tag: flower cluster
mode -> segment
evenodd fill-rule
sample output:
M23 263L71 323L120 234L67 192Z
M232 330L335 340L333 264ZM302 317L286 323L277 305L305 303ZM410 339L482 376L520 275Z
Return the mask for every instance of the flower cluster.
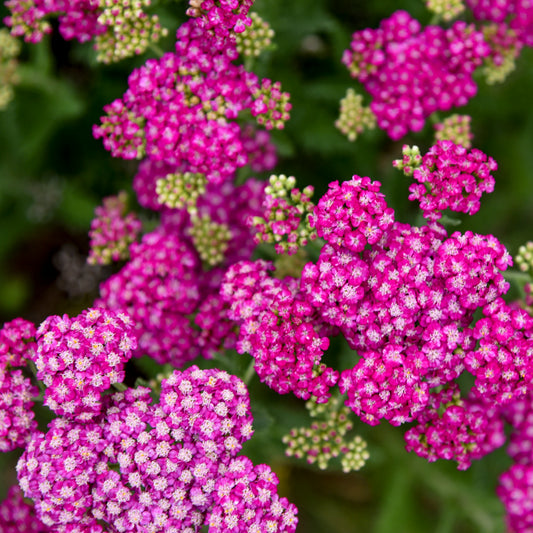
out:
M394 216L393 210L387 207L383 194L379 192L380 186L379 182L373 182L367 177L352 176L352 179L341 184L336 181L329 184L329 190L320 200L313 214L310 218L310 226L316 228L318 236L322 237L330 244L336 248L344 248L356 253L362 251L367 244L375 244L381 239L385 231L392 225Z
M507 513L506 518L510 531L527 531L533 527L533 514L531 506L531 492L533 485L533 443L531 435L531 427L533 420L533 399L530 389L525 396L508 404L504 410L504 418L511 425L512 430L507 451L513 461L512 466L501 475L497 492L504 505Z
M97 60L108 63L122 59L145 51L150 42L157 42L161 36L166 35L166 29L162 28L156 15L148 16L142 9L150 5L150 0L116 1L112 0L48 0L8 0L5 4L11 13L4 22L11 27L11 33L15 36L23 36L26 41L34 43L39 42L44 35L51 32L52 27L47 18L58 15L60 33L64 39L76 39L82 43L94 39L97 52Z
M262 242L274 243L277 254L287 253L292 256L300 247L306 245L308 241L316 239L316 233L309 227L308 218L315 205L310 201L314 191L313 187L309 186L300 191L295 188L296 182L295 177L278 176L272 175L269 181L270 185L265 188L265 199L263 203L265 213L262 217L256 216L248 221L257 232L254 239L258 244Z
M32 385L29 379L24 377L22 370L17 368L25 366L28 360L35 356L36 345L34 340L35 334L35 328L33 324L21 318L17 318L5 324L0 331L0 451L4 452L13 450L19 447L24 447L37 426L32 409L34 404L32 397L38 396L38 389Z
M263 531L277 524L276 531L291 533L296 525L296 508L276 493L277 480L266 465L255 466L245 457L235 458L243 444L252 434L252 420L247 389L239 379L220 370L202 370L194 366L183 372L176 371L162 382L159 403L152 406L148 388L130 389L107 397L104 411L100 417L88 423L58 418L51 423L46 434L36 432L17 465L19 482L25 496L34 499L37 516L45 524L60 532L103 532L116 533L126 531L154 533L163 529L171 533L194 533L205 523L240 521L243 531ZM247 481L241 478L241 465L246 467ZM229 518L238 506L243 512ZM235 506L228 505L236 497ZM242 491L240 483L247 485Z
M451 141L439 141L423 156L420 166L413 171L413 178L417 181L409 187L410 193L409 200L419 200L424 217L430 220L438 220L442 216L441 212L446 209L473 215L479 210L481 197L484 192L489 193L494 190L494 179L491 173L497 169L497 163L478 149L469 150Z
M189 0L189 7L186 14L197 19L199 27L221 38L226 38L235 34L244 32L247 26L250 26L252 22L250 17L248 17L248 12L254 0Z
M353 34L351 48L344 53L343 61L353 77L358 79L373 98L370 106L379 127L385 130L392 139L399 139L409 131L418 131L422 129L426 118L437 110L447 110L454 106L464 106L477 90L472 74L490 50L483 38L483 34L475 30L474 26L458 21L446 30L438 26L431 26L421 29L420 24L404 11L397 11L390 17L382 21L378 30L366 29Z
M21 318L17 318L9 322L5 323L0 332L0 368L10 368L24 366L26 363L26 359L33 359L36 347L35 340L36 329L33 323Z
M515 31L520 41L527 46L533 46L533 7L529 0L499 0L496 2L489 0L466 0L467 4L472 11L476 19L489 21L497 23L508 23L510 28Z
M461 399L458 387L450 386L437 393L432 393L429 405L418 418L418 424L406 432L405 437L407 450L412 451L431 462L439 459L456 460L461 471L469 468L472 460L479 459L502 445L505 441L502 419L498 408L487 408L484 404L471 399Z
M233 265L228 270L221 287L221 296L230 306L229 317L240 325L239 340L236 347L240 353L247 352L254 358L254 367L261 380L280 394L293 393L298 397L306 400L314 395L319 403L325 403L330 396L330 388L338 381L338 372L321 363L322 355L329 345L329 340L325 334L327 329L305 297L298 289L297 280L288 277L281 280L268 277L268 271L273 269L273 265L263 261L243 261Z
M100 14L100 0L71 0L67 3L63 0L8 0L4 3L10 11L10 15L3 21L10 27L13 36L23 36L27 42L35 43L41 41L44 35L49 33L53 30L46 17L52 15L58 15L60 34L66 39L76 39L82 42L88 41L97 35L102 33L107 29L97 21Z
M200 297L196 271L199 267L198 258L189 245L175 236L158 231L146 234L140 243L135 243L130 246L131 259L121 270L103 283L100 288L101 297L97 303L107 309L127 312L133 320L138 339L138 346L134 353L137 356L148 354L160 363L170 363L179 366L197 356L198 352L194 342L194 333L188 315L194 311Z
M59 415L80 420L90 420L99 414L102 408L102 393L114 383L121 383L124 379L124 365L131 357L137 345L131 320L127 315L104 309L93 308L82 312L79 316L71 318L66 315L48 317L38 328L36 337L37 349L34 361L37 368L37 377L47 386L43 403Z
M112 196L104 199L103 204L95 209L95 217L92 222L89 234L90 242L90 250L88 258L88 264L109 264L114 261L123 260L129 258L129 247L136 239L141 230L141 223L134 213L127 213L127 194L123 191L116 196Z
M33 507L24 501L22 492L19 486L16 485L9 488L6 499L0 502L0 530L4 533L48 533L50 530L36 518Z
M103 117L101 125L94 128L95 138L103 138L104 145L114 156L127 159L140 158L146 154L152 161L163 161L181 172L203 173L210 183L219 184L232 178L236 170L248 163L247 153L243 145L243 130L234 120L240 111L249 109L258 122L269 128L274 127L280 128L288 117L288 94L280 91L279 84L266 79L260 82L254 74L233 63L239 56L232 39L217 39L200 24L201 18L191 20L180 27L177 33L176 53L168 53L158 60L150 60L142 67L133 71L129 78L129 87L123 98L117 100L105 108L107 115Z

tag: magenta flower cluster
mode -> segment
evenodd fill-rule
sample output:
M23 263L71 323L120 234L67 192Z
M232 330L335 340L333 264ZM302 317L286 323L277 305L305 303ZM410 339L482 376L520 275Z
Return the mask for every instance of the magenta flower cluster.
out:
M4 3L10 11L10 16L6 17L4 21L11 29L12 34L16 36L24 36L26 41L34 43L41 41L44 34L50 33L52 28L46 18L51 15L58 15L60 33L64 39L76 39L82 42L88 41L95 36L104 32L106 27L98 23L98 17L100 13L100 2L96 0L33 0L29 2L22 2L18 0L8 0Z
M414 170L413 177L417 183L412 184L409 188L409 200L417 200L425 218L429 220L437 220L441 218L441 212L447 209L472 215L479 211L481 194L493 192L495 182L491 173L497 169L497 163L478 149L469 150L451 141L438 141L423 157L420 166Z
M34 361L37 369L37 379L41 380L47 388L44 397L44 403L57 414L69 418L87 421L98 415L102 408L102 393L115 383L121 383L124 379L124 365L130 358L137 345L131 319L125 314L97 308L93 308L82 312L79 316L71 318L66 315L48 317L39 327L36 334L37 348Z
M266 465L255 466L247 457L236 457L242 445L253 433L248 393L244 384L237 378L219 370L202 370L194 366L183 372L176 371L162 383L159 403L152 406L148 388L129 389L106 398L105 409L100 416L87 423L61 418L52 421L46 434L36 432L17 465L19 482L25 496L34 499L37 518L58 532L154 532L164 530L170 533L194 533L205 523L222 531L258 532L271 530L286 533L294 531L297 521L295 507L276 493L277 479Z
M49 533L50 529L37 519L33 506L25 502L20 487L16 485L9 488L6 499L0 502L0 530L3 533Z
M189 0L190 6L187 11L187 15L194 17L198 17L198 25L203 29L212 33L218 37L226 38L235 33L242 33L247 27L251 25L251 18L247 15L249 10L253 3L253 0Z
M183 171L205 174L209 182L220 183L231 179L236 170L250 162L244 145L246 135L235 120L241 111L249 109L259 122L281 128L291 104L284 103L287 95L279 90L278 84L271 84L270 80L259 81L256 75L235 64L238 55L234 39L214 36L203 28L199 18L190 20L177 30L176 53L168 53L158 60L150 60L142 67L133 71L129 78L129 87L123 98L116 100L104 108L107 114L102 119L102 124L94 128L95 138L102 138L106 149L110 150L113 156L127 159L147 157L155 161L163 161Z
M344 52L343 61L353 77L358 79L372 97L371 110L376 116L378 126L386 131L392 139L399 139L410 131L421 131L427 118L435 111L446 111L455 106L463 106L477 93L477 87L472 76L490 50L481 33L472 26L458 20L448 30L437 26L428 26L424 28L405 11L397 11L390 17L382 21L378 29L367 29L353 33L350 49Z
M33 410L34 403L32 398L38 396L38 391L28 378L24 377L21 367L26 366L26 360L34 357L36 347L34 339L35 335L35 328L33 324L21 318L18 318L10 322L6 323L0 331L0 452L7 452L26 445L32 434L37 428L37 424Z
M297 279L287 277L283 280L268 277L268 271L273 269L272 264L260 260L255 262L245 261L235 264L228 270L221 287L221 296L230 306L229 317L240 325L239 338L236 349L241 353L247 352L254 357L254 368L261 380L280 394L293 393L299 398L308 399L315 395L321 403L326 402L330 395L329 389L338 381L338 372L321 363L322 355L329 345L327 333L330 329L323 322L298 288Z
M476 19L508 24L508 25L516 34L519 40L526 46L533 46L533 6L529 0L466 0L467 4L473 12Z
M91 224L91 228L89 232L90 248L88 262L94 264L105 264L123 259L127 259L129 255L129 245L135 241L142 228L141 222L134 213L127 213L126 196L124 192L116 196L105 198L102 205L95 208L95 216Z

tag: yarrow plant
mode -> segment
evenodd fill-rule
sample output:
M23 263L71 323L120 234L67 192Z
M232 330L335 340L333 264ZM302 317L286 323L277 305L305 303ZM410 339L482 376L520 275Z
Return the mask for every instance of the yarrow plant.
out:
M284 81L264 77L275 34L267 21L251 10L254 0L190 0L184 10L172 4L174 19L187 18L171 38L147 0L5 1L11 34L35 45L58 27L61 38L93 43L95 60L109 63L148 51L158 57L139 58L124 84L126 91L106 104L91 133L109 154L124 163L137 204L128 211L126 192L104 198L90 226L88 264L111 264L106 278L77 311L41 317L40 326L20 317L5 323L0 332L0 452L18 451L16 479L0 509L0 530L70 533L292 533L305 517L290 500L300 498L287 479L287 471L301 459L323 470L361 471L376 449L375 469L391 447L373 440L374 425L403 432L404 448L429 462L448 459L462 471L505 444L513 464L501 476L496 492L504 507L510 533L533 531L533 465L531 429L533 422L533 244L523 245L516 260L520 273L510 271L512 257L497 236L448 227L481 210L483 198L495 190L498 163L474 144L475 118L455 113L443 118L436 114L466 105L476 95L481 71L489 84L509 76L522 49L532 46L533 9L527 0L425 2L434 17L428 26L400 9L374 27L356 31L339 61L368 94L347 88L335 126L353 142L377 125L392 141L415 137L419 146L405 143L393 166L409 178L410 210L393 208L389 190L403 187L398 176L332 175L317 187L273 170L293 148L293 131L283 131L294 106ZM1 32L7 81L14 83L15 40ZM302 62L323 52L318 32L302 44ZM519 282L522 300L509 303L510 280ZM422 132L428 120L434 125L434 139L426 145ZM289 464L270 451L284 444Z

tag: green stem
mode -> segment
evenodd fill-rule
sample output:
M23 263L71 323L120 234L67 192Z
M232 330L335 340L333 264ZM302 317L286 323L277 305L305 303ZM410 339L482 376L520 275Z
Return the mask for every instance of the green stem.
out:
M517 283L523 283L523 284L531 282L532 280L531 276L528 273L511 270L512 271L506 271L502 272L503 276L507 281L511 281Z
M113 383L112 385L117 391L122 392L126 391L129 388L123 383Z
M149 47L158 57L162 57L163 56L165 52L157 45L155 43L151 43L150 42Z
M37 372L38 372L35 364L32 360L28 359L27 360L27 366L31 372L34 377L40 392L40 396L44 396L45 390L46 392L46 388L44 385L37 377Z
M248 386L250 382L255 373L255 369L254 368L255 362L254 358L252 358L246 371L242 379L245 384Z

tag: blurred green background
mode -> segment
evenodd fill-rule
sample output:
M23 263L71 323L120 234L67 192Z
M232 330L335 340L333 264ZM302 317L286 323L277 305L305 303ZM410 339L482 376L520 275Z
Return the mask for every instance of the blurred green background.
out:
M0 115L0 323L21 316L38 323L49 314L76 313L91 304L99 281L109 274L111 270L85 266L88 243L87 233L94 210L103 197L130 188L137 164L113 159L92 136L91 129L103 113L102 107L125 92L129 72L145 61L150 54L111 66L98 65L90 45L63 41L56 32L38 45L24 45L14 101ZM503 508L494 494L498 474L510 465L502 449L465 472L457 472L453 464L430 464L404 452L401 432L385 424L373 429L360 423L356 428L368 441L371 459L359 474L325 473L301 463L285 460L280 438L291 426L308 424L301 402L272 394L255 380L252 389L257 436L246 447L256 462L270 462L281 478L281 491L300 508L300 533L389 533L503 532ZM423 152L430 146L434 131L428 123L425 130L394 143L380 130L365 133L352 144L333 126L345 89L356 86L339 59L349 45L351 32L374 26L397 9L405 9L426 25L431 17L421 0L387 1L341 0L256 0L255 9L276 31L276 48L258 59L254 67L259 76L280 80L283 88L291 93L292 117L284 130L273 134L281 158L275 172L295 176L301 186L314 184L317 199L331 181L348 179L354 174L378 179L400 221L413 222L418 211L407 200L408 180L392 168L392 160L401 156L401 144L417 144ZM460 229L495 234L514 256L519 246L533 237L533 50L524 50L515 70L503 84L490 86L479 77L479 94L459 112L471 114L475 146L493 157L499 163L494 194L483 199L481 210L473 217L463 217ZM174 31L184 19L186 2L151 2L170 35L160 46L171 51ZM6 465L0 489L2 496L15 475ZM17 451L3 457L3 464L12 465L18 455Z

